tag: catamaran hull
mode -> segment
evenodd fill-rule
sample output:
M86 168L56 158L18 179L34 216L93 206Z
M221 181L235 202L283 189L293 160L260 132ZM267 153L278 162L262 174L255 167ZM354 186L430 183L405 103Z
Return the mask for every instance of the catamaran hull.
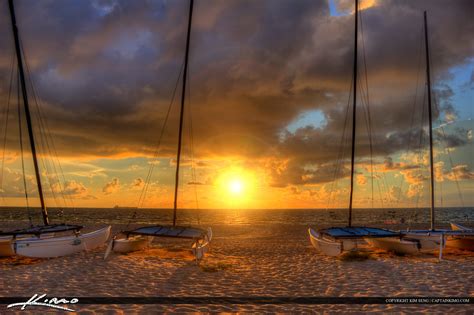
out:
M212 229L208 227L208 231L207 236L202 242L198 241L193 244L192 247L192 252L198 262L199 262L210 249L210 243L212 239L213 234L212 233Z
M390 238L365 238L366 242L372 247L401 254L407 254L412 255L420 253L419 242L415 241L406 240L398 238L394 238L388 237Z
M441 234L433 233L427 232L429 233L423 233L409 232L407 233L403 233L403 239L407 241L413 240L419 242L420 251L424 252L428 252L438 250L442 241L445 236ZM444 246L444 240L443 243Z
M86 234L75 236L55 237L44 239L33 239L19 240L15 241L14 247L17 254L22 256L38 258L48 258L66 256L85 250L90 250L99 247L105 243L109 236L111 227L109 226L102 229Z
M15 255L15 252L13 246L13 242L11 237L6 237L4 238L0 238L0 257L7 257Z
M14 240L12 237L8 236L4 237L0 237L0 257L8 257L16 255L15 250L15 242L19 240L28 240L32 239L34 240L38 239L37 237L25 236L20 237ZM46 233L40 235L40 239L43 239L50 238L54 237L54 233Z
M112 246L112 250L117 253L128 253L143 250L149 247L154 237L138 236L133 237L126 238L120 239L116 239L111 242L113 242Z
M365 245L366 243L367 242L363 239L344 239L346 240L342 240L342 250L344 251L348 251L359 248L361 245Z
M459 249L464 250L474 251L474 237L470 236L453 236L448 238L446 241L446 246ZM451 223L451 229L455 231L471 231L472 229L463 226L455 223Z
M337 256L341 254L342 254L343 250L342 249L343 246L341 242L338 242L326 239L321 237L320 234L313 230L314 229L309 228L308 231L310 239L310 241L314 248L315 248L320 252L328 256Z
M446 246L448 247L455 248L463 250L474 251L474 237L449 237L446 241Z
M366 238L366 242L371 246L376 248L401 254L405 254L412 255L424 252L429 252L440 249L441 242L443 241L444 235L442 234L430 232L423 232L406 232L402 233L402 237L376 238Z
M345 251L350 251L358 248L362 245L366 244L365 240L361 238L347 239L335 240L322 236L322 235L309 227L308 232L310 237L310 241L313 246L319 251L329 256L337 256L341 254Z

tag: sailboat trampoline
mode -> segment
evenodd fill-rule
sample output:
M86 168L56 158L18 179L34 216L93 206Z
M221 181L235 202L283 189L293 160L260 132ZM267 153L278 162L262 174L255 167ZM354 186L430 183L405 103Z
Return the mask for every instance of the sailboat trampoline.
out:
M159 225L155 226L147 226L138 228L134 230L126 231L121 232L127 236L136 235L159 237L165 237L191 239L202 239L206 237L208 233L208 231L200 228L188 226Z
M6 232L0 230L0 236L12 236L14 237L24 235L32 235L39 236L43 234L50 233L56 233L70 231L78 232L84 227L80 225L62 224L50 224L48 225L44 225L34 226L22 229L18 229Z
M336 239L351 239L365 237L394 237L401 236L401 233L381 228L367 227L357 227L351 226L353 227L333 227L325 229L319 230L319 233L323 236L330 237Z

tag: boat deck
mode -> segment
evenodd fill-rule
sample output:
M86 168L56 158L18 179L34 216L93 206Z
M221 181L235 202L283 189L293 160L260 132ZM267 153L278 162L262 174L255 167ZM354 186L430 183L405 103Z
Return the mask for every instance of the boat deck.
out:
M468 230L413 230L401 231L402 236L403 235L410 234L431 235L436 235L457 236L474 236L474 229L470 229Z
M79 231L84 227L79 225L61 224L52 224L50 225L46 225L34 226L27 228L23 229L19 229L11 231L0 231L0 236L7 236L28 235L39 235L49 233L55 233L69 231Z
M158 237L170 237L174 238L195 239L202 239L207 235L207 231L203 229L189 226L183 226L161 225L154 226L141 227L134 230L126 231L122 232L127 236L132 235L140 235Z
M369 237L379 238L386 237L400 237L402 233L380 228L366 227L330 227L332 228L323 229L318 232L321 234L330 237L334 239L353 239Z

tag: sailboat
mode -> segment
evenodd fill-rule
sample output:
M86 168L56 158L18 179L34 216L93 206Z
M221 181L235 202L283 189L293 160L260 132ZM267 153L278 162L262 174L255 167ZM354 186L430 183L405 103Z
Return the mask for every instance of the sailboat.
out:
M42 213L43 225L31 226L27 228L10 231L0 231L0 256L11 256L16 254L22 256L44 258L56 257L68 255L81 251L95 248L105 243L110 234L110 226L105 227L96 231L85 234L79 233L83 226L67 224L50 224L41 182L40 170L38 165L37 154L33 132L32 121L29 108L27 87L23 65L21 46L14 8L13 0L9 0L9 7L14 38L15 48L18 66L19 78L23 101L34 168L36 181L38 190ZM56 236L56 233L65 232L73 232L73 236Z
M173 225L160 225L146 226L127 231L122 231L120 234L124 236L123 238L114 237L107 248L104 258L105 260L112 251L120 253L124 253L141 250L147 248L154 237L162 237L186 239L192 240L192 244L191 249L197 261L203 258L205 254L209 249L212 238L212 232L211 228L205 229L189 226L181 226L177 225L177 217L179 178L181 155L184 109L186 92L186 87L188 67L188 60L191 30L193 7L194 1L190 0L186 45L182 86L180 117L176 169L175 180L173 216Z
M428 103L429 137L430 185L430 222L431 226L429 230L423 230L401 231L402 238L378 238L366 239L367 242L374 247L403 254L416 254L422 252L430 252L439 249L439 257L441 260L443 248L445 246L446 238L449 236L452 245L462 245L474 247L473 243L474 230L466 229L457 225L453 225L453 230L447 230L435 229L435 207L434 203L435 199L433 151L432 103L431 94L430 64L427 17L427 12L424 10L424 24L426 68ZM456 243L454 240L458 240Z
M357 47L358 37L358 8L359 10L358 0L355 0L355 28L354 51L353 76L353 101L352 124L351 170L350 191L348 218L348 226L344 227L333 227L325 229L315 230L309 227L308 231L311 244L319 251L330 256L336 256L341 254L345 251L355 250L362 244L364 244L366 238L388 238L399 237L400 233L381 228L365 227L352 227L353 194L355 167L355 152L357 100L357 77L358 51Z

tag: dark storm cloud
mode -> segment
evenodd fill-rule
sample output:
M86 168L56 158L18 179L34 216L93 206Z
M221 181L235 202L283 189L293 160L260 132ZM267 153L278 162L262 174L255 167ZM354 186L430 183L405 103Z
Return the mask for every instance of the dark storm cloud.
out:
M469 131L461 128L457 128L454 133L448 134L447 134L442 130L438 130L435 134L437 139L443 147L450 148L454 148L462 146L467 144L469 139L468 140L467 133Z
M243 156L256 159L275 158L288 160L286 180L275 179L277 185L301 182L324 182L328 176L314 171L338 158L350 89L353 54L353 15L330 17L326 0L270 0L266 1L224 0L196 1L191 42L190 75L191 111L194 135L195 154L199 156ZM183 62L188 1L25 1L16 1L20 30L35 84L43 101L42 105L61 155L82 155L111 156L121 154L152 154ZM474 32L474 2L467 0L444 1L423 0L378 1L376 6L362 12L364 42L359 45L360 82L365 84L363 58L367 63L374 155L383 157L407 149L407 141L413 136L411 117L421 122L421 109L414 106L414 95L418 81L417 105L423 100L424 62L422 35L422 11L428 9L434 83L438 84L446 77L450 67L462 64L474 55L472 36ZM1 96L5 99L8 82L12 42L6 2L1 2L0 9L1 21L0 60ZM285 133L285 127L302 113L312 109L320 109L328 123L321 128L303 126L294 133ZM175 102L164 135L161 154L172 155L176 149L178 112ZM359 158L369 155L369 143L366 135L364 111L359 98L357 152ZM455 112L450 100L449 90L439 85L436 93L442 113ZM348 158L348 137L345 137L342 157ZM179 88L174 102L179 99ZM308 172L307 165L315 168ZM186 135L185 145L190 143Z
M384 171L401 170L410 170L419 169L421 165L403 163L401 162L393 162L393 159L390 157L386 157L384 161L382 170Z
M271 169L270 175L272 180L270 185L274 187L285 187L289 185L303 185L322 184L350 176L350 170L347 166L334 163L321 164L314 167L306 168L293 162L286 164L280 171L277 167Z

